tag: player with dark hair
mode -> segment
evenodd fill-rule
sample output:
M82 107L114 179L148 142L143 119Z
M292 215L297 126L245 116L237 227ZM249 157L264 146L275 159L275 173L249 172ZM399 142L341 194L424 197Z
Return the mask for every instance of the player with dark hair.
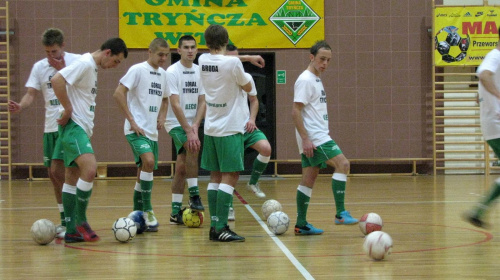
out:
M201 145L198 134L198 129L205 114L205 92L201 82L199 66L194 63L197 53L197 44L195 38L190 35L185 35L180 38L177 50L181 57L179 61L167 68L167 78L170 92L168 113L165 124L165 128L173 140L177 154L175 173L172 182L172 212L170 216L170 224L183 224L182 215L183 214L182 205L183 196L186 182L188 186L189 196L189 205L192 210L197 211L204 211L204 207L201 201L198 184L198 157Z
M64 181L64 169L63 154L54 154L54 150L58 137L58 128L56 120L62 109L62 107L54 93L50 79L60 70L80 57L80 55L69 53L64 51L64 34L60 29L54 28L50 28L45 30L42 36L42 43L47 57L35 63L32 69L26 85L27 91L19 103L9 100L9 111L13 113L19 113L25 108L31 105L37 95L42 94L45 102L45 123L43 140L44 164L47 168L49 178L52 183L60 214L61 226L57 226L57 233L59 238L64 237L66 223L65 222L64 210L62 202L62 188Z
M485 140L499 159L500 157L500 68L500 39L496 48L490 51L485 57L483 61L478 68L476 74L479 78L478 95L478 102L480 106L480 120L482 133ZM475 207L464 214L464 218L473 225L479 227L487 228L488 226L484 221L484 217L487 212L500 195L500 178L497 178L492 185L487 195L477 203ZM499 29L499 38L500 36L500 27Z
M62 196L67 230L64 238L67 243L87 241L98 241L99 237L91 228L87 220L86 210L90 199L97 168L97 164L90 140L94 125L95 100L97 93L97 76L99 68L106 69L116 68L128 55L126 43L120 38L107 39L100 49L91 53L85 53L77 60L57 73L51 80L54 92L64 109L58 121L61 143L60 147L56 147L56 151L64 150L65 178L62 191Z
M146 225L145 232L157 232L159 224L154 213L151 201L153 185L153 171L157 169L158 163L158 130L163 127L169 95L165 70L161 68L167 60L170 48L167 42L162 38L154 38L149 46L147 61L133 65L122 78L113 96L125 116L124 131L125 136L132 149L137 167L137 178L135 183L133 199L133 210L143 211L143 215Z
M247 76L251 79L252 87L252 91L248 92L242 91L248 98L250 106L247 106L244 112L247 119L245 126L244 141L244 149L251 148L255 150L259 153L254 161L250 179L247 184L247 188L260 198L265 198L265 193L260 188L258 181L261 175L266 168L270 159L271 153L271 147L269 142L263 132L256 127L256 119L259 108L259 101L257 97L257 93L254 81L250 74L246 73ZM228 44L226 48L226 55L239 55L237 47L232 44ZM231 202L228 220L235 220L234 208Z
M331 48L326 41L318 41L311 47L309 58L310 62L308 67L298 78L294 87L294 101L292 115L296 130L297 141L302 163L302 179L298 187L296 200L297 206L297 219L295 230L295 235L311 235L322 234L323 230L316 228L306 220L307 211L314 184L319 172L320 168L324 168L328 165L334 167L335 171L332 177L332 189L335 201L336 209L335 224L355 224L359 221L352 217L349 212L345 210L344 203L347 175L349 171L349 162L338 146L329 135L328 115L325 91L320 76L328 67L332 54Z

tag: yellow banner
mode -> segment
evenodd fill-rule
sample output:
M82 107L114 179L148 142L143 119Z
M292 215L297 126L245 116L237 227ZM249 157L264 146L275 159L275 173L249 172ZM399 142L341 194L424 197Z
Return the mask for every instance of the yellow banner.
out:
M500 7L481 6L483 7L440 7L435 9L434 31L435 55L435 65L440 66L469 65L479 65L486 54L497 46L499 40L498 31L498 23L500 19Z
M188 34L194 36L200 48L206 48L203 34L206 28L213 23L225 26L228 31L231 42L241 48L263 49L268 48L310 48L317 40L324 39L324 0L274 0L270 1L254 0L119 0L119 35L126 43L129 48L148 48L150 42L157 37L165 38L173 48L177 47L178 39L182 36Z

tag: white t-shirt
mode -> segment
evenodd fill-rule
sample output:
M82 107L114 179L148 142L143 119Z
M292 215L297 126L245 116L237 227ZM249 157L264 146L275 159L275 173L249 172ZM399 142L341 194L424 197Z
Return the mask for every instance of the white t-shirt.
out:
M129 110L133 116L135 121L139 127L143 129L146 137L153 141L158 141L157 119L163 98L168 98L168 92L166 71L160 67L157 69L153 68L147 61L133 65L120 80L121 84L128 88L127 103ZM131 126L129 121L125 118L124 129L124 135L136 133L130 130Z
M250 79L251 84L252 86L252 90L249 92L245 92L243 89L242 91L245 95L256 96L257 96L257 91L255 85L255 83L251 75L247 73L245 73L245 76ZM246 106L244 111L243 114L245 114L246 118L245 124L249 121L250 117L250 111L248 106Z
M326 94L321 79L308 70L305 70L298 78L294 86L294 102L296 102L304 104L302 114L304 125L308 135L309 140L316 146L318 146L333 139L329 136L328 115L326 99ZM297 143L301 154L303 153L302 144L302 139L296 129Z
M67 66L58 72L63 76L67 83L67 92L73 108L71 119L81 127L87 134L89 138L92 136L94 123L95 100L97 93L97 80L98 68L91 54L89 53L85 53L77 60L68 66Z
M47 57L34 64L27 82L25 86L36 89L42 93L45 103L45 124L44 133L57 132L58 130L58 125L56 120L59 118L60 114L63 109L54 93L50 80L58 71L49 64ZM65 63L67 67L82 55L65 52L64 56Z
M479 92L480 113L481 127L485 141L488 140L500 138L500 102L498 98L486 90L483 84L479 81L478 94ZM500 52L498 49L494 49L485 56L483 61L477 70L477 77L483 70L488 70L494 73L494 80L496 88L500 90L500 73L499 69L500 63Z
M194 63L191 68L187 68L182 65L180 61L179 61L167 68L167 78L170 94L179 96L180 105L183 110L184 115L190 126L195 119L198 108L198 97L205 94L205 91L201 81L199 66ZM166 131L168 132L172 129L181 126L175 115L169 102L165 126Z
M220 137L233 135L239 133L244 134L244 129L246 116L241 113L248 107L246 94L242 93L241 86L245 85L251 81L244 74L243 66L241 62L237 57L220 55L214 55L206 53L199 56L199 64L201 72L201 78L205 89L206 111L204 130L205 135Z

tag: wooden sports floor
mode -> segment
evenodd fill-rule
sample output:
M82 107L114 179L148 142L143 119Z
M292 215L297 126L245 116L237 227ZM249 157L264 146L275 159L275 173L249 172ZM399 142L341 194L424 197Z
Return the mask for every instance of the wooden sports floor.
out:
M357 218L368 212L378 213L384 220L383 230L391 236L394 242L393 253L384 261L372 261L362 252L363 236L358 226L335 225L333 221L335 207L330 184L330 177L320 177L313 192L308 215L309 222L326 231L321 236L295 236L293 230L296 215L295 194L299 178L264 178L260 185L269 198L279 200L292 222L285 235L273 236L267 232L261 218L261 205L266 200L257 198L245 188L247 177L242 177L236 189L240 196L235 198L236 222L229 222L232 229L247 239L245 243L223 243L208 241L209 226L206 222L200 229L168 224L171 203L170 180L156 180L153 191L153 204L160 223L159 232L139 235L129 243L121 244L114 239L111 229L113 221L131 213L133 180L96 180L88 212L89 222L101 237L100 242L71 244L55 241L43 247L31 240L30 227L35 220L45 218L58 222L58 215L50 181L1 181L0 194L0 279L499 279L500 244L496 237L500 232L500 211L497 206L489 213L488 220L493 225L490 230L478 229L461 220L461 213L473 205L487 189L496 176L470 175L445 175L439 176L397 176L349 177L346 198L347 209ZM206 207L206 178L199 181Z

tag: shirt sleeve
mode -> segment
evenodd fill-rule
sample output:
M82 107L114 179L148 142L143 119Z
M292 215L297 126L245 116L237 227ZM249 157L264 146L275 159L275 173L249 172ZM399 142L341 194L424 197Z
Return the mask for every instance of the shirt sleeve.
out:
M40 70L39 63L35 63L32 68L30 75L25 85L25 87L30 87L40 91L41 89L41 84L42 82L40 81L39 74Z
M137 71L137 67L133 66L134 67L130 67L126 74L120 79L120 83L126 87L127 87L129 91L134 88L137 87L138 83L139 72Z
M59 72L64 78L68 84L73 85L77 84L82 78L86 73L88 71L93 71L92 67L79 60L64 68L59 71Z
M295 84L294 89L294 102L301 103L305 105L307 105L314 89L313 88L306 80L299 79Z
M238 58L234 57L235 65L233 72L235 76L237 84L241 86L243 86L250 82L251 77L251 75L249 79L245 74L243 66L241 62Z
M251 96L255 96L257 95L257 91L256 88L255 83L252 77L249 73L244 73L247 78L249 79L252 86L252 90L249 92L246 93Z
M491 52L487 54L487 55L481 64L478 68L476 74L478 77L480 73L486 70L493 72L497 72L499 65L500 67L500 51L495 50Z
M179 92L177 84L178 84L178 78L176 74L173 70L169 68L166 72L167 73L166 75L168 92L168 96L169 96L173 94L179 95Z

